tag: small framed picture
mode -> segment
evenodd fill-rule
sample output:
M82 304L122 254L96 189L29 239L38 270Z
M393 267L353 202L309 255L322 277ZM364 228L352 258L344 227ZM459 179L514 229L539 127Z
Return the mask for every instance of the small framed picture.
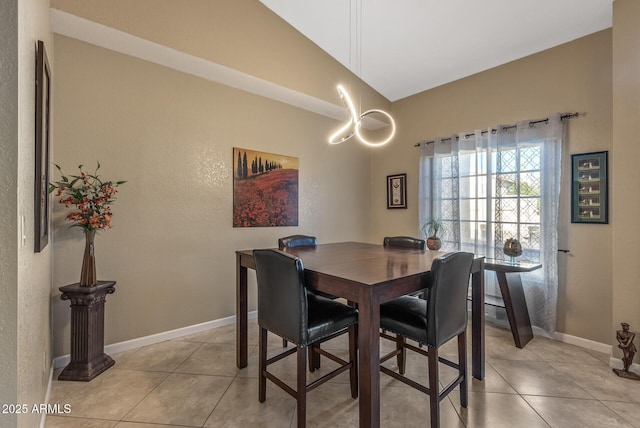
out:
M593 223L608 224L608 178L607 151L572 155L572 190L571 223Z
M407 209L406 198L406 173L401 174L391 175L387 176L387 209Z

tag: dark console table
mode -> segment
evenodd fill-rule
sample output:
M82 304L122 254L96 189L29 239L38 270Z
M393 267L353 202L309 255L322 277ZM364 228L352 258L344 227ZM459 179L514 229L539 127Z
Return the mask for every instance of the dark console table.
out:
M107 295L115 292L115 281L99 281L93 287L81 286L77 283L58 288L62 292L61 299L71 301L71 343L70 362L59 375L58 380L83 381L89 381L115 364L114 360L104 353L104 305Z
M492 259L485 259L485 270L496 272L497 277L503 301L503 305L493 302L488 298L485 303L504 307L506 311L515 344L518 348L522 348L533 338L533 334L523 288L521 280L520 273L535 271L543 266L539 263L527 262L523 261L519 262L512 262L504 260Z

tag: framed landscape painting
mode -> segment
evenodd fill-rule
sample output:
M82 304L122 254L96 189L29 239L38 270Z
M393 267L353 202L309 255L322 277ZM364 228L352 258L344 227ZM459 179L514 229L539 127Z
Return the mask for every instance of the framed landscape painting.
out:
M298 158L246 149L233 148L233 227L263 227L298 226L298 173L299 163Z

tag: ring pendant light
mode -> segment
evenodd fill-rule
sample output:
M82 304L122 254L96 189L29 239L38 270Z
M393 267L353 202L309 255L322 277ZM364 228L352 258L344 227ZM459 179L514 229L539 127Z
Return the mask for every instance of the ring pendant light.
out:
M349 139L355 135L362 143L374 147L383 145L389 142L395 134L396 127L395 122L390 114L380 109L370 109L358 116L350 96L342 86L338 84L337 90L343 103L345 106L349 115L349 121L329 137L329 144L339 144ZM389 135L385 138L379 141L372 141L367 139L361 132L362 121L365 117L375 113L382 114L388 118L391 129Z
M390 114L385 111L378 109L371 109L359 114L357 113L351 97L342 85L338 85L337 90L341 100L345 106L349 116L349 120L329 137L329 144L339 144L349 139L355 135L363 144L374 147L381 146L387 143L394 137L396 129L395 121ZM361 132L362 120L366 117L373 114L380 114L384 116L388 119L391 129L389 135L384 139L377 141L372 141L366 138ZM361 23L358 19L361 14L362 6L360 2L360 15L356 7L356 25L361 33ZM361 35L358 35L357 43L361 45ZM361 49L358 45L358 56L361 55Z

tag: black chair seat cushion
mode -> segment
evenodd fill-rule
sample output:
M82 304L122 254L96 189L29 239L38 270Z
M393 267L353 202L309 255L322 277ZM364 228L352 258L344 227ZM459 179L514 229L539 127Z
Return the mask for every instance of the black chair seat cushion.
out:
M327 293L321 291L315 290L309 290L309 293L317 296L326 298L331 299L337 299L337 297Z
M335 333L345 329L352 325L357 323L358 317L358 310L335 301L309 292L308 297L308 342L300 345L307 345L329 336Z
M426 327L427 321L427 301L417 297L407 296L403 296L380 305L380 328L416 341L423 344L427 344L427 331Z

